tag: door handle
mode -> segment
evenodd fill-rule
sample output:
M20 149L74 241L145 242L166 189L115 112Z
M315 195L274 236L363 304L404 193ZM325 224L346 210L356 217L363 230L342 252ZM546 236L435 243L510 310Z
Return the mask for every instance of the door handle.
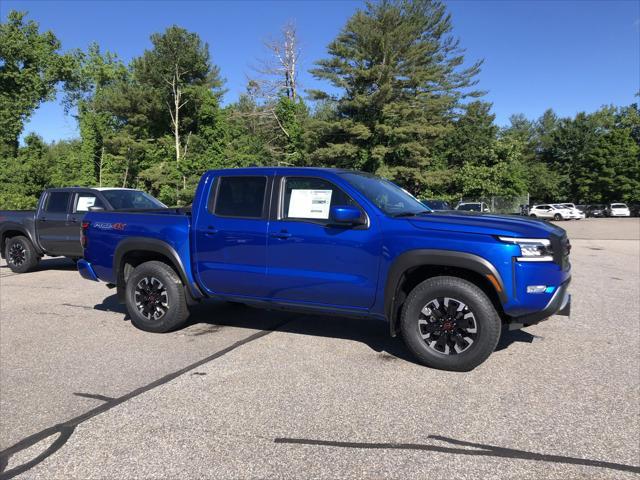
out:
M287 239L291 237L293 235L287 232L276 232L278 233L273 233L272 232L271 237L281 239Z
M208 226L206 232L205 230L204 235L209 237L215 235L218 231L215 227L211 226Z

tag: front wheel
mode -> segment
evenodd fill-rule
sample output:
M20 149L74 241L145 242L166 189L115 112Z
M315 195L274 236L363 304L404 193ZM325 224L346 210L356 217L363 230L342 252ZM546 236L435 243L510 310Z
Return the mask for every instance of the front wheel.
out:
M559 221L562 220L562 216L559 214L555 214L553 218L555 221Z
M470 371L485 361L494 350L499 340L501 329L501 320L492 302L481 289L469 281L457 277L441 276L431 278L421 283L412 290L403 307L400 320L402 336L408 348L422 364L435 368L453 371Z
M537 218L536 214L530 214L530 217L535 218Z
M10 269L16 273L25 273L34 268L38 263L40 259L31 241L26 236L18 236L10 238L6 241L5 250L5 258Z
M141 264L134 269L127 281L125 291L126 306L133 324L139 329L152 332L162 333L174 330L183 325L189 316L183 285L180 278L170 266L160 261L150 261Z

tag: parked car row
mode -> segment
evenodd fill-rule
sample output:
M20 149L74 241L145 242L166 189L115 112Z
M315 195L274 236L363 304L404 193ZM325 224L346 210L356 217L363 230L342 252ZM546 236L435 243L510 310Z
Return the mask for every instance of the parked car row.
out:
M554 203L530 205L520 205L520 215L560 221L561 220L579 220L590 217L619 217L640 216L640 204L635 203L630 206L624 203L615 202L607 205L597 204L590 205L582 204L577 205L573 203ZM491 210L485 202L460 202L454 208L447 201L435 199L425 199L420 202L435 212L460 211L486 213L491 213Z
M425 199L420 202L434 211L454 211L452 210L472 212L490 213L490 209L485 202L459 202L454 209L448 202L443 200L429 199Z

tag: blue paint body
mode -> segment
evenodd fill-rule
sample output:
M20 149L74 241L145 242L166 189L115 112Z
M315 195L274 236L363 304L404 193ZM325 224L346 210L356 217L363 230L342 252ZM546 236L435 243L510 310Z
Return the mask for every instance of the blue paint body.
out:
M570 279L570 265L556 262L517 262L520 246L501 241L496 237L546 238L565 235L563 230L549 223L514 216L441 214L430 214L404 218L395 218L386 214L364 196L342 176L338 169L249 168L206 172L198 186L190 215L171 211L152 213L90 212L86 215L88 244L79 268L83 277L115 283L114 256L119 243L127 238L156 239L166 243L180 258L188 284L197 286L192 295L307 307L337 314L350 312L365 316L384 319L388 275L396 259L405 253L418 250L442 250L472 254L484 259L494 267L503 285L502 307L507 316L516 317L542 311L550 301L553 291ZM272 203L279 200L280 179L287 176L306 176L322 178L335 184L355 200L366 214L367 225L357 228L334 227L311 222L281 219ZM273 194L264 219L218 217L209 211L210 197L216 178L225 175L264 176L273 181ZM539 294L527 294L526 285L546 285L553 288ZM121 230L108 227L114 224L125 224Z

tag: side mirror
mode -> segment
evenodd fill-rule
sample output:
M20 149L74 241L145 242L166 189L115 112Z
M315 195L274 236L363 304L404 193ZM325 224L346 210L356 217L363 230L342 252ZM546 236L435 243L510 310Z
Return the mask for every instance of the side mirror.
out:
M98 206L91 206L90 208L89 206L89 211L94 212L99 211L103 211L106 210L102 207Z
M332 206L330 212L330 218L333 224L348 225L361 225L365 223L362 217L362 213L358 208L351 206Z

